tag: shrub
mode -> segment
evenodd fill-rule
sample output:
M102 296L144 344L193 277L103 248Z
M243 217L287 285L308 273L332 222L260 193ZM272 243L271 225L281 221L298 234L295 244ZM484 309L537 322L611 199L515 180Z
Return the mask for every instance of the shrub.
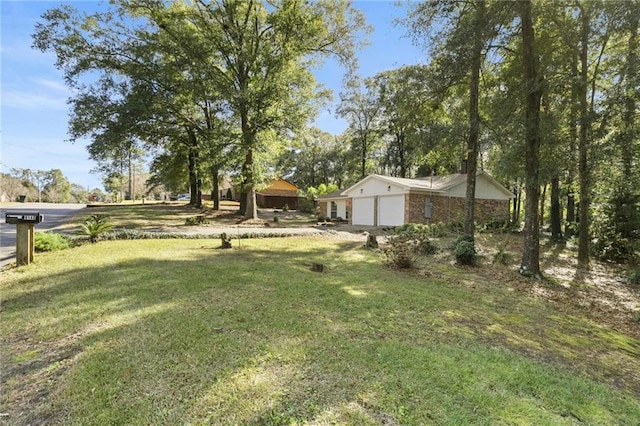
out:
M640 270L636 270L629 273L628 280L629 283L633 285L640 285Z
M273 218L273 222L278 223L279 223L279 218L278 216L274 216Z
M429 232L431 236L432 237L443 237L447 235L450 231L447 227L447 225L441 222L436 222L438 223L430 224L429 227Z
M625 185L613 185L614 188L611 193L605 196L603 202L599 204L594 213L592 229L595 240L592 247L595 255L602 260L611 262L633 264L640 260L640 193L632 191Z
M205 215L196 215L198 216L188 217L185 220L185 225L192 226L207 224L209 223L204 216Z
M474 239L472 236L464 234L461 234L455 239L452 245L452 247L455 251L455 248L459 243L464 241L474 243Z
M608 235L602 235L594 241L592 248L593 252L599 259L607 262L633 264L637 263L640 256L640 241L627 238L615 233L611 233Z
M472 236L467 235L461 235L456 241L454 248L454 253L457 263L461 265L468 265L473 266L476 262L476 253L474 241Z
M507 266L507 265L511 264L513 260L513 256L509 253L505 252L502 248L498 250L498 252L494 255L492 264L499 264Z
M283 212L287 212L289 211L289 207L288 204L285 204L282 209Z
M461 222L452 221L447 224L447 228L448 227L450 231L458 233L464 231L464 224Z
M417 248L417 240L413 239L407 234L389 237L383 251L388 263L393 266L402 269L408 269L412 267L416 261L420 258L421 254Z
M406 224L394 229L395 235L388 238L387 243L383 251L386 257L388 263L398 268L404 269L411 268L416 261L422 256L433 254L437 251L437 247L431 243L428 237L428 226L419 224Z
M95 214L90 216L89 216L81 226L81 233L89 237L91 243L97 242L103 234L111 230L113 226L109 221L108 216L103 214Z
M316 208L315 203L313 199L303 198L305 199L300 199L298 205L298 210L299 212L308 213L314 213L316 212Z
M34 248L36 252L44 252L60 250L66 249L70 247L69 241L64 235L56 233L46 232L36 232L34 236Z

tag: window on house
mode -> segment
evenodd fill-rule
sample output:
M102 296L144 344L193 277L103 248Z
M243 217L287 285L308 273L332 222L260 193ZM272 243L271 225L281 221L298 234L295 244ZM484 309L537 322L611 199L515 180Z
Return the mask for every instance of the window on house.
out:
M336 219L337 217L337 203L334 201L332 201L331 204L331 210L330 215L331 219Z
M425 201L424 217L427 218L431 218L432 214L432 206L433 208L432 202L430 198L426 198Z

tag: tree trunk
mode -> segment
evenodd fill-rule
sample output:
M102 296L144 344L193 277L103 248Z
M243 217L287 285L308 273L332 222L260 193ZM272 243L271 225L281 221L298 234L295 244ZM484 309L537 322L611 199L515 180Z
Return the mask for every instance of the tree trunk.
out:
M567 190L567 204L565 226L565 233L566 237L572 237L575 233L576 216L575 201L575 195L573 188L576 172L576 160L575 155L578 136L577 123L578 109L576 100L579 92L577 85L579 76L577 50L573 50L573 54L571 60L571 100L569 110L569 144L567 176L566 186Z
M247 207L247 195L245 191L241 191L239 195L239 214L244 217L246 213Z
M469 126L470 127L469 136L467 147L467 170L465 208L465 219L464 230L465 234L473 237L475 229L475 196L479 133L479 93L480 71L482 60L482 52L483 44L482 27L485 22L485 0L476 1L476 13L474 25L474 31L475 35L473 49L473 56L471 66L470 89Z
M124 157L121 157L120 166L120 198L119 202L120 202L124 201L125 197L124 182Z
M578 148L579 162L579 192L580 200L579 209L580 219L578 231L579 235L578 250L578 264L584 267L589 264L589 219L588 214L590 201L589 188L589 172L588 163L589 133L590 121L587 96L588 78L588 59L590 24L589 14L583 5L581 12L580 72L578 89L580 113L579 132L579 144Z
M540 202L539 223L540 228L544 228L544 217L546 198L547 184L543 185L543 186L539 202Z
M248 149L245 157L244 168L243 172L246 178L246 205L244 215L245 218L252 219L258 219L254 179L253 149Z
M240 112L242 137L243 147L246 151L242 170L244 178L244 185L243 190L246 194L245 199L244 211L243 216L248 219L258 219L257 212L255 188L255 177L253 151L255 143L255 134L251 127L249 119L249 112L243 108Z
M559 183L559 178L556 174L551 180L551 202L550 217L551 237L553 241L558 241L562 239L561 222L560 194Z
M523 191L521 186L518 191L517 198L517 203L516 220L515 224L519 224L520 219L521 215L522 199L522 195Z
M220 208L219 180L219 169L216 167L212 167L211 174L212 182L212 188L211 197L213 205L213 210L219 210Z
M129 200L134 200L134 196L133 191L134 191L133 176L132 155L131 149L129 149L128 156L128 184Z
M197 148L198 142L196 133L192 128L186 127L189 144L188 142L188 172L189 176L190 198L189 204L193 206L198 206L199 200L198 202L199 197L200 187L199 185L200 179L198 175L198 171L199 161Z
M540 184L539 179L539 158L540 136L539 132L540 106L542 90L541 81L537 69L537 60L534 43L535 39L530 0L518 1L521 11L523 63L523 85L526 94L525 133L526 140L525 165L526 178L525 187L526 194L525 205L524 248L520 270L521 274L538 278L542 278L539 261L539 226L538 213Z
M366 134L362 136L361 147L362 152L361 153L361 174L360 179L364 179L366 175L366 168L367 146L367 138Z
M513 192L515 195L513 202L512 219L511 221L513 225L517 225L519 222L520 212L521 194L521 190L520 185L516 180L516 186L515 184Z
M407 178L407 170L405 144L405 136L404 132L396 132L396 138L398 145L398 149L400 168L400 178Z
M188 161L189 186L190 188L190 200L189 204L195 205L198 192L197 162L196 152L193 148L189 148Z

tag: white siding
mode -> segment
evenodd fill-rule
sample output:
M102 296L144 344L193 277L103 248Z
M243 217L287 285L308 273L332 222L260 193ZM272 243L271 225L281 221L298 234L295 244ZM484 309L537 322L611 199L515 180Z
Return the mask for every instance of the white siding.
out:
M479 199L493 199L504 200L509 199L508 195L504 193L487 179L487 178L481 175L476 177L476 186L475 197ZM466 197L466 181L450 189L450 196L455 197Z
M352 201L352 225L374 225L374 197L367 197L365 198L354 198Z
M391 196L380 196L378 200L378 226L396 226L404 224L404 195L393 195Z
M345 220L347 219L346 212L346 200L338 200L337 202L336 200L337 206L337 217L341 218L341 219Z
M398 185L388 183L376 178L371 178L362 183L357 185L350 190L346 195L350 197L355 197L371 195L396 194L407 192L404 188Z

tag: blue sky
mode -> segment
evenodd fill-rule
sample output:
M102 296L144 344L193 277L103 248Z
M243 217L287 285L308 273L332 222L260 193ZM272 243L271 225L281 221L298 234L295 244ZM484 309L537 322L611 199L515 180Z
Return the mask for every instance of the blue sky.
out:
M67 141L68 108L66 101L70 93L64 84L61 72L54 67L55 57L52 53L44 53L31 48L32 43L31 36L35 25L45 11L63 3L59 1L13 1L2 0L0 4L1 14L1 83L0 100L1 108L0 131L1 144L0 154L1 172L8 173L13 168L27 168L41 170L60 169L70 181L92 189L96 187L102 189L101 176L90 172L94 165L88 158L86 149L87 141L72 144ZM413 46L408 38L404 37L405 29L394 25L394 19L403 15L403 10L396 6L393 1L354 1L355 6L364 12L369 23L374 26L374 32L370 37L370 45L359 53L360 75L366 78L381 71L405 65L425 62L426 56L421 50ZM321 83L334 90L334 101L339 100L343 70L333 63L328 63L315 73ZM346 126L345 122L336 118L332 109L321 113L316 122L321 129L336 134L340 133ZM94 10L98 2L92 1L65 2L83 10Z

